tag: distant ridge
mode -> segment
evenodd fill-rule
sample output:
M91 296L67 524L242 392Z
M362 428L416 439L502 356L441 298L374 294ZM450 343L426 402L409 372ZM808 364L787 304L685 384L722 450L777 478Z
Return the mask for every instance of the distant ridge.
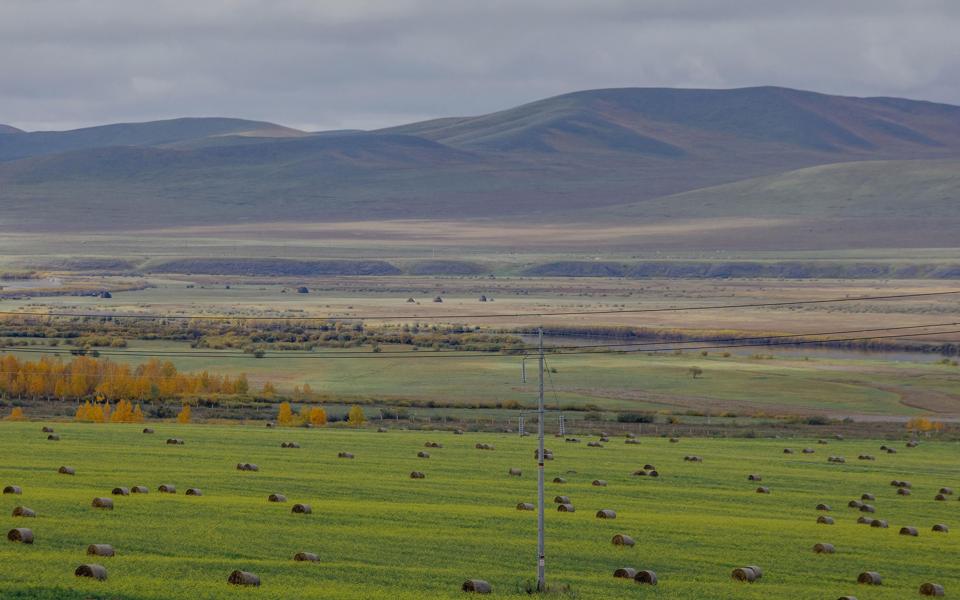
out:
M23 133L23 130L17 128L12 126L0 123L0 134Z

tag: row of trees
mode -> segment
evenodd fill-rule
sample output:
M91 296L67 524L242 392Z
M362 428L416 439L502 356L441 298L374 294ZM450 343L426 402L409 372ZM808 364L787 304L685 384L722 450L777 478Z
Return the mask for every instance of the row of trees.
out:
M306 424L317 426L327 425L328 419L327 413L323 407L315 406L310 407L306 406L301 407L300 412L296 413L289 402L284 402L279 405L277 423L281 426L296 426ZM348 413L347 420L349 425L358 427L367 421L363 409L355 404Z
M114 407L109 403L98 399L92 403L88 400L77 408L75 415L75 420L81 422L110 423L141 423L145 420L140 404L133 405L130 400L119 400Z

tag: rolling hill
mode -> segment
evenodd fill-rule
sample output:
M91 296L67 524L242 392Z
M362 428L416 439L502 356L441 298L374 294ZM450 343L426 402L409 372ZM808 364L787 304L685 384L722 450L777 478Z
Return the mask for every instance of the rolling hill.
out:
M439 119L368 132L346 131L307 133L266 122L211 118L110 125L63 132L8 132L0 137L0 228L34 230L141 229L164 226L281 221L403 219L571 220L594 223L652 222L699 218L774 217L811 223L826 220L843 231L857 225L856 245L880 243L891 229L901 244L907 232L896 223L931 221L944 232L958 218L956 165L960 164L960 107L894 98L850 98L772 87L725 90L633 88L576 92L485 115ZM708 235L696 239L707 248L718 244ZM782 236L784 232L754 232L750 235Z

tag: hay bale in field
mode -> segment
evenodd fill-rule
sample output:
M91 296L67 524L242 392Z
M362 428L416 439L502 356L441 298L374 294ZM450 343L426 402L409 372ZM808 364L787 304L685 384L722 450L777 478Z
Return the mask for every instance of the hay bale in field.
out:
M149 491L147 487L143 486L132 486L134 487L130 488L131 493L136 494L145 494L149 493Z
M618 534L613 535L612 544L616 546L622 546L633 547L635 544L635 540L631 537L625 534Z
M153 434L155 433L154 429L150 428L144 428L142 431L143 434Z
M436 442L426 442L425 447L431 448L435 448L440 449L438 448L443 448L443 444Z
M794 454L794 450L790 448L784 448L783 450L783 454Z
M42 429L42 433L54 433L54 429L48 426L43 426Z
M300 448L300 444L296 442L282 442L281 444L281 448L289 448L293 449Z
M490 444L486 443L479 443L475 445L475 449L486 450L490 451L494 450L494 446Z
M941 487L939 491L940 494L949 495L953 495L954 493L953 489L948 487Z
M857 519L857 523L859 524L872 525L874 519L864 516L862 516Z
M832 510L830 506L826 504L822 503L816 506L816 510L821 511L830 511Z
M740 567L733 570L731 575L734 580L740 582L752 583L761 579L762 577L762 571L757 567L747 566L749 567Z
M603 446L600 442L596 442L592 441L587 443L587 446L590 447L598 448L602 448Z
M939 584L926 582L922 584L919 590L919 593L924 596L930 596L941 597L945 596L945 590L943 586Z
M558 484L563 484L567 483L567 480L561 477L555 477L552 481L553 483Z
M188 488L185 493L185 495L190 496L202 496L202 491L198 488Z
M900 484L903 483L899 480L891 480L890 485L894 487L900 487Z
M839 600L859 600L854 596L843 596L838 599Z
M670 443L679 443L679 438L675 437L671 437L669 440Z
M633 472L632 475L637 476L647 476L648 472L645 470L641 469Z
M50 441L57 441L61 440L59 434L51 434L47 436L47 440Z
M616 511L609 509L602 509L596 512L596 518L603 519L616 519Z
M761 486L756 488L756 493L763 494L770 494L771 492L770 487Z
M460 429L455 429L453 432L454 435L464 435L464 430Z
M72 467L66 466L62 466L58 469L58 473L68 475L75 475L75 469Z
M236 467L237 470L242 471L256 472L259 471L258 465L250 463L238 463Z
M7 535L8 540L15 543L33 544L34 540L34 535L31 529L25 528L14 528L9 531Z
M606 487L608 483L604 480L594 480L591 485L597 487Z
M897 450L893 448L888 448L888 449L886 452L889 454L896 454L897 452Z
M615 570L613 574L614 578L627 578L632 579L637 575L637 570L633 568L626 567L622 567Z
M819 444L822 445L826 445L829 443L824 439L820 439L816 442Z
M277 493L273 493L268 496L268 502L277 503L284 503L288 500L285 495Z
M78 566L75 572L75 577L82 577L91 578L100 581L107 580L107 571L102 565L96 564L86 564Z
M416 471L414 471L410 473L410 478L413 479L425 479L425 474L422 472Z
M291 513L302 514L312 514L312 507L308 504L298 503L293 505Z
M377 432L380 433L384 433L388 431L388 429L384 427L378 427Z
M294 555L294 561L299 562L319 562L319 557L317 554L308 552L299 552Z
M566 437L565 442L572 443L579 443L582 441L578 438L573 437L571 438L567 438Z
M860 512L870 513L874 513L876 512L876 508L872 505L868 504L865 504L859 508Z
M554 499L554 503L559 504L566 504L570 503L570 500L568 496L556 496Z
M934 532L938 532L945 533L949 532L949 528L947 525L943 524L935 524L932 528L933 533Z
M841 434L835 434L834 437L835 439L840 441L844 440L844 436Z
M650 570L642 570L638 571L634 578L634 581L639 584L651 585L655 585L658 583L658 579L656 573Z
M864 506L863 502L862 502L858 500L851 500L848 504L849 509L850 508L854 508L859 509L863 507Z
M518 468L510 468L508 472L509 475L518 477L522 476L522 470Z
M858 456L859 461L860 460L869 461L873 461L877 459L872 455L862 454Z
M652 478L658 478L660 475L658 471L654 470L648 472L648 476Z
M12 517L23 517L32 518L36 517L35 511L27 507L21 506L16 506L12 512Z
M629 439L634 439L638 436L634 433L629 432L625 434L625 437Z
M751 474L747 477L748 481L758 482L762 481L762 477L758 474Z
M876 499L874 494L868 493L863 493L861 496L861 500L866 501L875 501Z
M880 528L884 529L889 528L889 523L885 520L879 519L875 519L869 524L873 528Z
M912 483L908 481L904 480L898 482L898 487L902 488L911 489L912 489Z
M575 512L574 504L568 503L563 503L558 505L558 512L567 512L571 513Z
M87 555L107 557L111 557L115 556L115 551L111 544L92 544L88 546L87 551L86 550Z
M176 494L176 486L171 484L163 484L158 487L158 491L161 493Z
M900 488L897 490L897 494L903 496L908 496L912 494L911 490L907 488Z
M907 442L906 447L909 448L915 448L919 446L919 441L914 440L910 440L912 441Z
M882 578L878 572L873 572L869 571L867 572L863 572L858 576L857 583L867 585L882 585Z
M274 428L276 425L276 423L268 421L268 422L265 423L266 428Z
M229 584L243 586L253 586L257 587L261 585L260 577L250 572L235 570L230 575L227 580Z
M607 443L610 441L609 437L604 436L599 438L599 441L603 443Z
M422 451L417 452L417 457L422 458L430 458L430 454L428 452Z
M904 526L899 530L899 534L907 536L918 537L919 533L915 527Z
M634 445L640 444L640 440L632 438L629 438L625 440L625 444L629 444Z
M522 502L517 504L516 509L519 511L535 511L535 504Z
M112 489L112 495L125 496L130 496L130 489L125 487L117 487Z
M815 452L816 451L812 448L804 448L802 451L803 454L814 454Z
M169 438L165 441L167 445L184 445L184 441L182 439L176 438Z
M942 494L937 494L934 498L935 501L947 501L948 499L946 495Z
M695 462L699 463L702 462L702 457L695 455L689 455L684 457L684 460L688 462Z
M8 485L3 488L3 494L5 495L10 494L14 495L18 495L22 494L22 489L20 486L12 485Z
M339 452L338 454L338 458L345 459L353 459L354 457L353 453L347 452Z
M825 543L818 543L813 546L813 551L818 554L831 554L835 553L835 548L833 544Z
M492 592L492 588L490 584L483 580L472 579L472 580L465 580L460 589L465 592L483 594L489 594Z
M112 499L108 498L101 497L93 498L92 505L93 508L98 508L110 510L114 510L114 504Z
M828 462L832 463L841 464L845 464L845 457L841 456L832 456L828 458Z
M829 525L833 525L835 520L831 517L827 516L821 516L819 517L818 517L816 522L819 524Z

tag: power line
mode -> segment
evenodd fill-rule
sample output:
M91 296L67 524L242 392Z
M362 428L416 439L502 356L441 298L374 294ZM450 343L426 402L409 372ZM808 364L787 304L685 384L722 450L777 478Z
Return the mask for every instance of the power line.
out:
M930 297L960 294L960 290L950 291L836 298L798 301L768 302L699 306L583 311L459 314L425 315L307 316L288 317L270 316L195 315L161 315L145 313L141 314L77 313L50 311L34 312L0 311L0 316L76 318L154 320L262 321L357 321L380 320L419 320L509 318L651 313L664 312L679 312L744 308L757 308L808 305L833 303Z

